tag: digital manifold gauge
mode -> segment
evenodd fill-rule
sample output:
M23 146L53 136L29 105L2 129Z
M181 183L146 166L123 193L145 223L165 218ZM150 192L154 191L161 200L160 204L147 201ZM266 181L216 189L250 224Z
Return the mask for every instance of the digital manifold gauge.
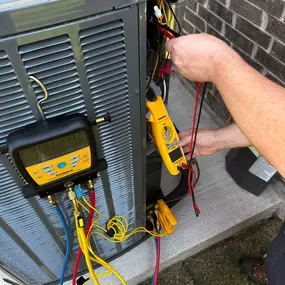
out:
M187 162L184 154L182 148L177 145L179 138L177 132L173 123L169 116L161 96L157 96L151 101L147 101L147 106L150 113L150 117L149 121L151 124L152 132L154 140L166 167L171 175L178 175L183 165L187 164Z
M22 190L25 198L37 195L44 197L53 193L64 190L64 183L71 180L75 183L82 183L88 180L96 177L98 172L108 168L105 159L96 159L96 150L94 137L91 124L85 116L80 114L59 116L45 121L37 122L26 126L9 134L7 141L8 150L16 166L24 178L28 183Z

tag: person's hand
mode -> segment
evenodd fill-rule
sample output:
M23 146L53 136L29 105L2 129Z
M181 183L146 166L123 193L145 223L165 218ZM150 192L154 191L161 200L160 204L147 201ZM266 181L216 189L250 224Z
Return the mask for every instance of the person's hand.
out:
M214 82L216 71L217 73L218 64L220 60L223 60L225 53L232 53L231 49L222 41L215 37L207 34L194 34L183 36L167 41L166 45L166 49L170 52L172 61L174 64L176 69L180 74L188 79L201 82Z
M219 150L215 145L215 130L213 130L199 129L197 134L196 147L195 145L194 155L195 157L200 156L208 156L214 154ZM181 141L177 144L182 147L188 161L190 158L190 153L189 155L190 150L191 130L187 130L189 131L183 131L178 134Z

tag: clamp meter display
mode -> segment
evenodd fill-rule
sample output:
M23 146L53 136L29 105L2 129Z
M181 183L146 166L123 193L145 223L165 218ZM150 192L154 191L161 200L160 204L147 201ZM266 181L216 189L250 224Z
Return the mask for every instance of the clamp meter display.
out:
M178 175L183 164L187 164L185 156L181 147L177 146L179 138L173 123L170 118L167 111L161 96L157 96L153 101L147 101L147 107L150 113L150 117L149 121L151 125L153 137L157 147L163 160L165 165L170 173L170 174L174 175Z
M72 115L65 115L50 119L43 122L38 122L24 127L10 134L7 139L8 149L11 156L15 164L23 176L30 185L23 190L24 196L34 196L30 193L33 188L42 197L64 189L64 183L71 180L77 182L96 177L97 172L107 168L105 160L96 160L96 150L94 137L91 124L85 116L80 114L74 114Z

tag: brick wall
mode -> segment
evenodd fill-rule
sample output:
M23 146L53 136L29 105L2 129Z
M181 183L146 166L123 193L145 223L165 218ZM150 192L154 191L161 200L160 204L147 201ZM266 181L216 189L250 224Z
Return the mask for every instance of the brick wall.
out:
M183 24L183 33L187 34L205 32L218 37L223 40L230 46L240 54L242 58L257 70L267 77L280 85L285 86L285 0L186 0L186 5ZM231 120L230 115L225 106L215 86L209 86L206 95L206 99L209 105L227 121Z

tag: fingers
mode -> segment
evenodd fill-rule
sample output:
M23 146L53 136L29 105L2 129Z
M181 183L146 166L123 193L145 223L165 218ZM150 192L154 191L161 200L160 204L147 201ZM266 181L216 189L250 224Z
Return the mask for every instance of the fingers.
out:
M179 143L178 141L178 146L183 146L181 147L185 146L190 143L191 133L191 131L189 130L185 131L183 131L178 134L180 141Z
M188 153L190 150L189 145L185 145L187 146L183 146L182 148L184 152L184 153Z
M167 41L165 46L167 51L170 53L174 52L173 51L173 45L175 41L175 39L171 39Z
M181 137L181 139L186 136L190 136L192 132L191 130L187 130L185 131L181 131L178 135L180 139Z
M178 146L182 146L183 147L189 145L191 137L189 135L185 135L187 136L182 137L180 141L179 143L178 141Z

